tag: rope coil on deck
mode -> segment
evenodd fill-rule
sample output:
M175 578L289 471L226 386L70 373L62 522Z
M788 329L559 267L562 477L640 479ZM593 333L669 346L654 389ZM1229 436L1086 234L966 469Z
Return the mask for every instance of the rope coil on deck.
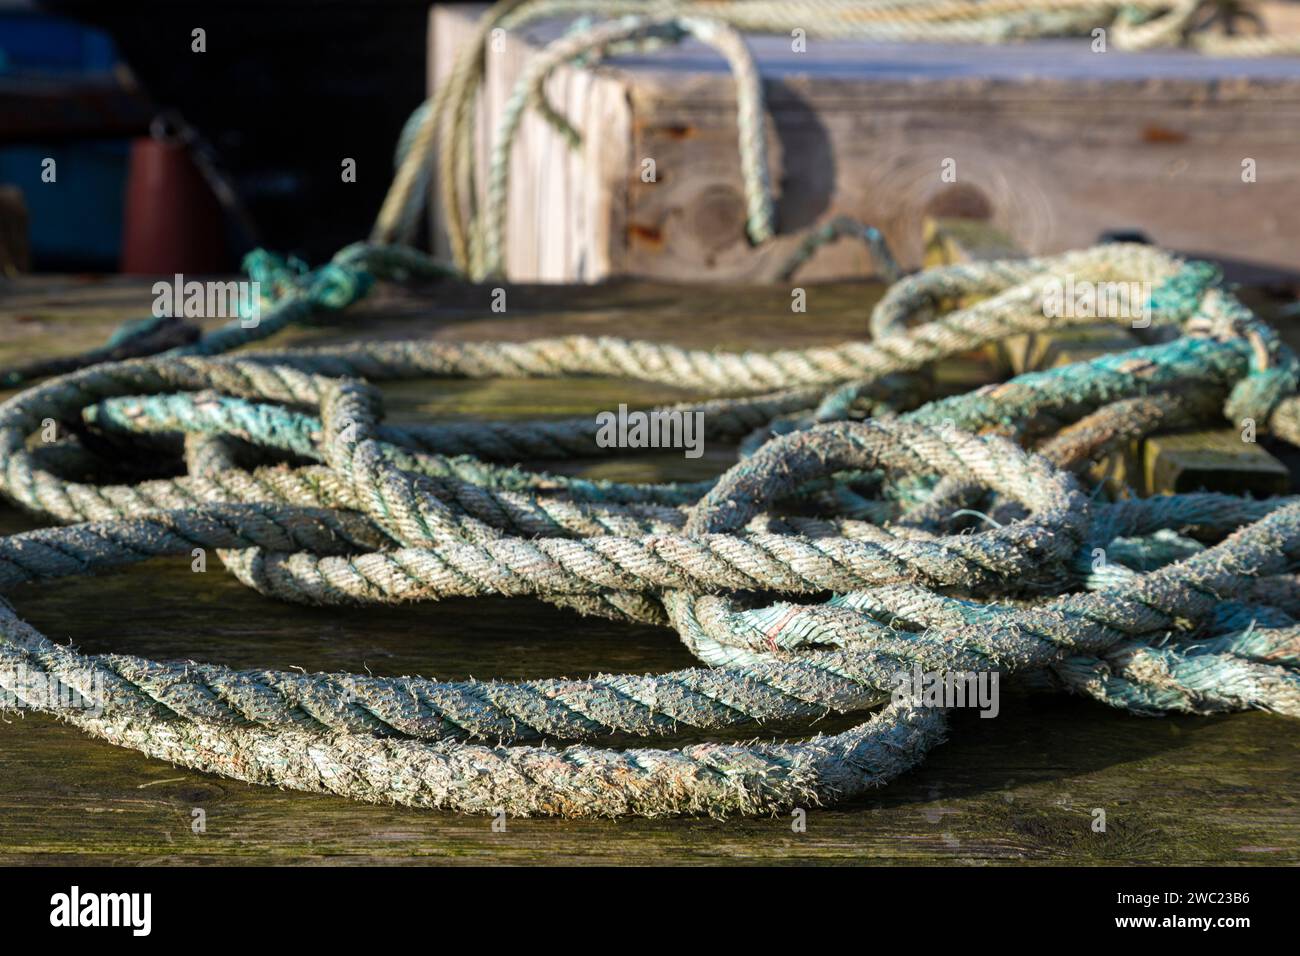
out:
M151 358L97 364L35 385L0 405L0 494L56 524L0 540L0 590L212 547L240 581L275 599L322 604L368 604L496 595L542 600L583 613L671 626L703 666L665 674L509 682L237 670L209 664L78 653L41 635L6 604L0 607L0 701L54 713L96 736L174 763L253 782L424 807L516 814L596 815L767 812L852 798L911 769L947 735L945 710L895 692L900 673L982 673L1083 694L1141 714L1263 708L1298 717L1300 501L1199 494L1111 501L1078 477L1118 443L1161 429L1248 413L1280 439L1300 441L1296 357L1205 268L1144 245L1108 245L1048 259L980 264L925 272L897 283L876 309L874 341L767 353L708 352L609 338L570 337L519 343L382 342L213 357L202 345ZM746 456L713 482L648 486L550 475L515 464L531 456L599 456L591 421L385 426L378 383L413 377L577 376L584 373L678 382L715 397L681 408L707 410L711 440L742 441ZM1061 278L1151 282L1149 345L911 408L897 376L1005 336L1062 325L1042 308L1047 282ZM314 294L345 301L378 275L434 276L438 270L411 249L361 246L336 259L331 282L284 283L272 316ZM68 479L103 464L76 436L89 432L185 460L183 476L113 485ZM863 715L855 728L770 744L734 738L846 714ZM51 417L66 426L55 447L27 441ZM715 738L670 749L653 748L655 738ZM94 700L93 711L52 707L49 699Z
M859 237L894 284L871 316L871 340L814 348L730 354L608 337L572 336L519 343L365 342L334 348L228 353L361 299L375 283L501 273L510 145L525 110L534 109L572 143L578 135L545 99L545 79L557 65L696 38L720 51L737 77L738 134L751 241L764 242L777 230L764 146L762 85L739 30L981 42L1082 32L1103 23L1124 50L1184 44L1225 56L1297 51L1295 38L1207 36L1204 4L1190 0L795 0L508 0L491 10L440 92L413 115L401 137L397 173L372 235L316 270L258 251L244 265L269 293L258 324L233 323L204 335L176 319L133 322L95 353L8 370L0 384L27 389L0 405L0 493L53 526L0 539L0 592L210 547L241 582L276 600L366 605L504 594L620 620L670 626L703 665L670 673L506 682L254 670L80 652L47 639L0 600L0 707L50 711L100 738L173 763L256 783L455 811L586 816L759 813L853 798L910 770L947 735L945 710L897 690L899 674L991 673L1034 688L1072 691L1139 714L1265 709L1300 717L1300 501L1203 494L1112 500L1086 473L1115 448L1167 428L1251 418L1261 432L1300 445L1300 362L1220 281L1215 269L1142 245L1111 244L1054 257L950 266L902 278L878 230L839 218L807 236L782 275L838 237ZM614 482L535 472L521 461L601 456L594 420L385 424L379 383L412 378L559 377L595 374L679 385L703 396L670 411L704 414L707 440L739 443L741 459L718 479L687 484ZM1047 317L1046 290L1061 279L1150 284L1143 347L917 406L917 370L986 344L1079 321ZM525 69L493 142L482 211L472 176L475 102L490 33L547 17L588 15ZM435 145L455 267L404 246L420 217ZM112 484L101 448L119 448L172 477ZM859 715L857 727L775 743L737 740L841 715ZM57 444L30 441L50 418L61 425ZM664 750L653 742L685 737L697 742Z

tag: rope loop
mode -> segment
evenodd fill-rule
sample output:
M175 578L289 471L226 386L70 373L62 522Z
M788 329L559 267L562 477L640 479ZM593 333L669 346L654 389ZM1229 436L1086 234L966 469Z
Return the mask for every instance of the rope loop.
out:
M1110 501L1103 487L1081 485L1086 468L1117 446L1158 430L1215 418L1214 397L1232 414L1270 410L1283 438L1300 432L1294 356L1207 269L1146 247L1109 245L1049 259L935 271L904 279L885 296L889 333L879 341L764 353L723 353L579 336L522 343L384 342L214 358L181 354L92 365L32 387L0 405L0 493L56 524L0 540L0 591L210 546L237 579L270 598L313 604L378 604L491 595L540 600L583 614L672 627L702 666L663 674L504 682L263 671L79 653L51 642L0 604L0 705L51 710L37 688L53 686L94 707L52 711L100 737L176 763L262 783L459 811L594 815L764 812L855 797L913 767L948 734L945 709L894 691L907 673L991 674L1091 696L1134 712L1219 712L1256 706L1298 716L1300 503L1204 494ZM464 453L478 448L506 459L602 455L591 421L387 425L378 383L410 378L596 374L683 383L726 397L697 402L715 439L745 442L748 452L716 479L693 485L633 485L546 474ZM1041 297L1063 275L1151 282L1176 339L916 406L915 370L1002 336L1051 326ZM363 275L431 276L414 251L366 242L312 274L270 257L252 263L255 273L346 305ZM124 485L67 479L104 470L96 449L145 439L151 455L182 454L183 475ZM857 727L798 740L746 744L727 737L830 714L859 715ZM68 429L54 446L26 441L52 417ZM710 739L666 751L643 743L684 734ZM1021 446L1043 427L1060 432L1033 452ZM985 296L952 309L952 289Z
M911 675L996 681L1080 694L1133 713L1219 713L1255 708L1300 717L1300 499L1204 493L1139 497L1096 472L1116 452L1159 432L1253 418L1277 437L1300 445L1300 363L1277 334L1225 289L1217 268L1140 244L1108 244L1055 256L949 266L897 279L872 312L871 340L768 351L704 350L610 337L568 336L522 342L366 341L325 348L230 352L364 297L374 283L502 273L510 141L530 108L572 142L579 135L545 98L554 68L694 37L718 49L735 74L748 235L757 244L776 234L759 73L739 31L806 26L822 35L978 41L1085 31L1102 12L1124 19L1117 44L1211 46L1188 31L1202 11L1194 1L950 0L942 4L819 0L811 20L806 5L708 0L508 0L488 12L445 86L403 129L396 176L370 240L350 245L319 269L257 250L244 267L267 291L259 324L233 323L205 334L147 321L126 326L101 350L0 372L0 381L27 389L0 403L0 493L49 525L0 539L0 590L21 603L25 587L211 548L236 579L268 598L312 605L390 605L455 597L543 601L569 612L674 631L700 665L664 673L498 681L257 670L80 652L49 640L0 599L0 708L49 712L100 738L179 765L267 785L460 812L591 816L766 813L857 798L917 766L947 735L952 700L929 701L906 683ZM411 379L555 378L593 375L675 385L700 397L647 415L700 424L702 441L738 447L736 462L700 482L624 482L536 470L527 463L624 455L593 418L394 424L384 419L382 384ZM1052 296L1073 281L1152 287L1147 345L940 398L926 385L929 366L1009 338L1099 319L1051 309ZM474 118L489 35L545 17L592 14L526 66L491 147L485 194L473 182ZM435 146L455 269L401 243L418 219ZM811 234L792 269L836 235L859 236L893 273L882 234L844 217ZM1285 49L1250 36L1235 54Z

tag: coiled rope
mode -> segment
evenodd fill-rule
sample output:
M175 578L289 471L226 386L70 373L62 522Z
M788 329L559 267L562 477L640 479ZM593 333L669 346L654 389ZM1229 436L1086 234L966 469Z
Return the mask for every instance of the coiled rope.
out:
M756 813L849 799L912 768L947 734L945 710L896 691L900 673L995 673L1028 686L1072 691L1139 714L1263 709L1300 716L1300 501L1203 494L1115 500L1086 479L1087 468L1122 444L1164 429L1224 420L1300 445L1300 362L1222 284L1214 268L1140 245L1113 244L1052 257L948 267L898 279L872 314L872 340L773 352L712 352L615 338L574 336L521 343L364 342L338 348L225 354L363 297L374 282L499 273L509 142L526 107L567 129L542 92L546 74L561 62L696 37L720 50L736 74L750 238L761 243L775 228L763 149L761 86L738 30L804 28L823 35L991 40L1080 31L1103 20L1123 49L1184 42L1218 53L1249 55L1293 49L1279 38L1207 38L1196 32L1201 3L1001 0L800 0L790 3L653 0L506 0L482 20L480 37L545 16L604 15L612 20L580 23L527 70L495 142L485 211L475 212L469 148L484 45L478 42L402 133L397 174L370 242L349 246L316 271L259 251L245 265L268 293L259 323L234 322L205 335L173 318L129 323L99 351L7 370L0 381L28 389L0 404L0 493L52 525L0 540L0 590L212 547L238 579L273 599L320 604L371 604L499 594L673 629L704 666L663 674L498 682L246 670L79 652L51 642L0 601L0 706L51 712L98 737L173 763L257 783L421 807L574 816ZM543 474L520 461L601 455L594 419L386 426L377 383L413 378L552 377L593 374L683 385L704 396L670 411L705 414L705 439L739 443L741 461L713 482L637 485ZM916 370L986 343L1069 324L1044 308L1051 282L1149 283L1144 347L917 406ZM421 210L435 139L456 264L451 270L404 244ZM85 479L105 472L104 441L180 467L181 477L115 485ZM840 219L807 237L786 272L841 235L863 238L888 276L899 274L877 231ZM837 734L768 743L735 740L852 713L863 722ZM62 424L55 444L28 441L51 417ZM681 736L707 740L670 750L648 745Z
M1076 477L1119 442L1180 424L1253 416L1261 431L1300 442L1297 359L1221 285L1214 270L1143 245L1106 245L1054 258L935 269L898 282L875 310L876 341L765 353L708 352L608 338L568 337L515 344L409 341L208 357L202 351L98 364L37 384L0 405L0 493L56 525L0 540L0 589L213 547L238 579L271 598L319 604L375 604L491 594L542 600L586 614L669 625L705 666L664 674L501 682L262 671L79 653L43 637L7 605L0 606L0 701L56 714L99 738L181 765L253 782L414 806L516 814L594 815L767 812L852 798L914 767L945 735L945 710L893 692L901 672L985 673L1075 692L1139 713L1267 709L1299 716L1300 501L1199 494L1111 501ZM710 440L740 440L749 453L717 480L694 485L637 485L544 475L513 463L534 456L599 456L591 420L386 427L376 383L414 377L563 376L584 373L680 383L717 397L679 409L705 411ZM912 408L897 376L1001 337L1061 324L1044 318L1045 283L1068 275L1079 280L1150 282L1148 346ZM185 459L183 476L124 485L69 480L104 464L76 437L89 431ZM852 730L787 742L741 743L727 737L803 725L829 714L864 714ZM372 248L344 262L401 263L409 274L432 273L413 250ZM52 447L27 442L52 417L67 435ZM716 738L670 750L647 747L657 736ZM285 302L301 302L301 287L288 283ZM94 700L93 711L51 704ZM989 520L967 528L972 508ZM975 289L982 300L952 309Z

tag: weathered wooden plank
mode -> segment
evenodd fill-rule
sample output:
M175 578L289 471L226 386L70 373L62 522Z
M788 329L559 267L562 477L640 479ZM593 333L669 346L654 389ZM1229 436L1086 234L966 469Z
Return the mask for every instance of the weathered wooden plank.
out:
M974 218L925 216L922 223L922 237L924 246L923 267L930 267L958 263L1022 258L1025 254L1022 248L1004 232L991 225L986 219Z
M1010 337L1002 343L1003 355L1012 372L1017 375L1032 371L1038 371L1092 359L1104 354L1126 351L1142 344L1122 327L1109 324L1096 324L1070 327L1039 333Z
M612 273L678 280L750 281L774 275L809 228L844 214L879 227L906 265L922 259L921 217L974 203L1031 254L1089 245L1102 231L1140 224L1161 245L1253 261L1293 271L1300 267L1283 216L1300 201L1300 68L1290 58L1216 59L1185 51L1093 53L1089 37L994 47L809 39L807 53L793 53L788 37L754 36L748 40L765 81L768 141L781 237L755 250L744 235L745 206L737 155L734 84L715 53L693 41L655 55L612 57L585 79L569 66L557 71L548 88L553 101L588 135L579 154L568 155L556 134L529 118L512 161L508 273L517 279L593 280ZM480 114L483 150L524 57L561 33L565 23L522 28L506 38L505 52L488 56L488 91ZM479 7L435 7L431 28L436 61L468 36ZM802 276L809 279L862 273L860 251L843 245L824 250ZM643 182L640 163L655 160L658 181ZM1255 182L1242 177L1246 160L1254 161ZM957 180L941 175L950 160Z
M1257 443L1244 441L1241 432L1229 428L1153 436L1143 443L1143 472L1147 494L1192 492L1202 490L1254 495L1258 497L1290 493L1292 482L1287 467Z
M545 232L545 241L510 243L507 272L515 280L540 282L593 281L626 271L610 257L624 240L625 178L631 165L631 114L624 87L600 72L563 68L546 85L550 101L577 129L596 131L575 151L548 125L531 113L524 118L511 159L511 200L507 211L506 234L510 236L540 236ZM505 34L499 47L489 46L492 68L488 73L479 113L480 123L492 124L502 111L532 52L524 36ZM435 88L448 74L474 30L473 20L445 16L449 8L434 6L430 21L429 89ZM434 251L445 257L450 253L444 230L434 229ZM480 175L487 165L487 137L481 134L477 146ZM573 216L582 224L578 229L549 230L547 224L566 222Z
M0 863L487 863L491 862L636 863L1293 863L1300 860L1300 820L1296 812L1300 724L1260 712L1217 718L1136 719L1084 701L1005 692L997 720L959 713L949 742L921 768L865 802L809 812L807 833L792 833L789 819L606 821L509 820L506 833L493 833L487 820L263 789L176 768L94 741L48 718L27 715L0 723ZM667 670L694 662L670 631L590 620L523 600L451 601L391 609L308 609L269 601L236 584L214 561L201 576L178 558L5 595L33 625L88 652L123 651L166 659L196 659L248 667L511 678ZM453 286L379 293L361 307L276 340L325 342L369 335L517 339L550 333L617 330L683 344L810 344L861 335L878 288L856 284L811 287L808 314L791 314L785 289L722 290L626 284L573 290L509 287L507 314L491 314L486 290ZM85 281L27 277L0 288L0 362L98 343L122 318L145 313L151 300L146 280ZM422 382L387 391L393 416L491 417L582 414L625 401L635 404L681 397L678 391L597 379L574 382ZM699 463L670 454L619 459L620 477L689 478L726 466L731 450L711 447ZM32 519L0 507L0 534L34 526ZM1107 832L1092 832L1092 808L1107 810ZM206 833L190 830L195 808L206 811Z

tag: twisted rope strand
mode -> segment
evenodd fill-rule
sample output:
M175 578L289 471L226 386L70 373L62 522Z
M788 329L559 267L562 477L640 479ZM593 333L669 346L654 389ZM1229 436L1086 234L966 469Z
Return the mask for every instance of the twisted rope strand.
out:
M218 358L183 355L100 364L42 383L0 404L0 493L62 525L0 540L0 590L213 547L236 577L267 595L302 602L367 604L485 593L534 597L584 613L670 625L704 666L663 674L504 682L257 671L78 652L50 641L0 604L0 704L54 712L94 735L176 763L262 783L425 807L577 815L765 812L853 797L908 770L946 736L944 711L896 690L900 675L986 673L1083 694L1136 713L1209 713L1253 707L1300 715L1295 614L1300 616L1300 503L1206 494L1106 501L1074 478L1119 442L1164 428L1248 412L1284 438L1300 419L1297 362L1274 334L1218 286L1215 271L1142 246L1112 246L1020 265L997 263L906 280L884 299L880 341L773 353L712 353L610 339L575 338L515 344L386 343ZM422 376L595 374L684 382L721 397L680 407L711 417L710 440L748 437L745 457L715 481L675 486L582 481L461 455L470 441L508 462L551 452L598 456L589 422L497 424L483 434L438 425L386 427L376 382ZM1002 335L1059 324L1045 318L1045 284L1078 271L1101 280L1152 281L1151 317L1173 339L863 421L860 398L894 400L890 377ZM152 454L183 455L186 475L118 485L69 480L59 468L98 469L93 444L27 445L48 417L112 440L149 439ZM829 714L865 716L852 730L785 743L704 742L672 749L600 749L590 744L796 728ZM951 530L955 512L984 502L996 519L974 533ZM1046 428L1040 456L1009 439ZM984 301L948 313L954 289ZM784 513L789 505L832 507L827 515ZM1096 547L1108 550L1104 567L1089 564Z

